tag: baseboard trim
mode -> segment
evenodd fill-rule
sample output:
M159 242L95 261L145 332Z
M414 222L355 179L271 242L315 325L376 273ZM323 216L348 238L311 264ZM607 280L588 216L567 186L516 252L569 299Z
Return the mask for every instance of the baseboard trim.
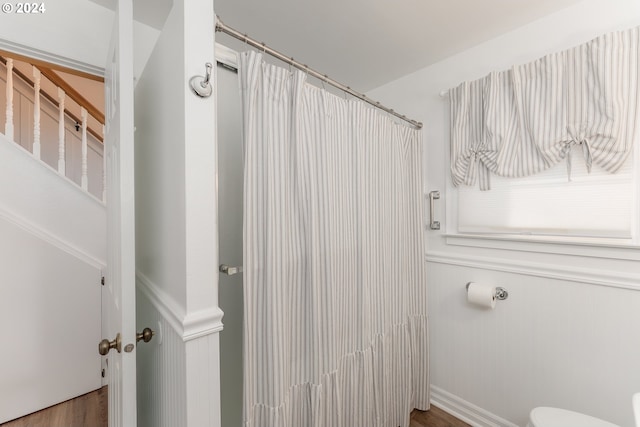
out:
M36 163L50 174L51 179L59 180L74 189L80 194L81 194L105 209L106 209L106 202L98 198L87 190L85 190L78 184L69 178L59 173L57 169L54 168L41 159L36 159L30 151L16 142L11 140L0 130L0 140L4 145L6 147L19 155L36 162Z
M9 223L44 241L62 251L76 258L97 269L104 269L107 264L55 235L20 216L13 213L3 206L0 205L0 220L4 220Z
M140 272L137 272L136 279L138 289L146 296L163 318L167 321L182 340L186 342L215 333L220 332L223 328L222 318L223 314L219 307L215 307L190 313L185 313L181 306L169 295L163 290L153 283L150 279Z
M466 401L465 400L434 385L431 385L431 404L437 407L467 423L475 427L518 427L517 425Z

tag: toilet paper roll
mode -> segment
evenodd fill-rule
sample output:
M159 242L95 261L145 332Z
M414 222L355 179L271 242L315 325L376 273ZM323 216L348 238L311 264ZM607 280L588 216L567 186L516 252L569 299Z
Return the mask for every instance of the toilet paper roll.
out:
M467 283L467 301L475 305L487 308L494 309L496 302L496 289L494 286L472 282Z

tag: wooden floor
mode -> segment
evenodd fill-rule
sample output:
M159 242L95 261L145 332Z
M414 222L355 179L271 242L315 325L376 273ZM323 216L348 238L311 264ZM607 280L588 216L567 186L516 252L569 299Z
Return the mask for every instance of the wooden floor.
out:
M0 424L1 427L107 427L107 387L103 388L26 416L6 423Z
M103 388L93 392L43 410L19 419L8 422L0 425L2 427L107 427L107 387ZM436 407L432 406L430 410L425 412L414 410L411 415L410 427L470 427L470 426Z
M432 405L430 411L422 411L414 410L411 415L410 427L470 427L470 425L456 418L444 411Z

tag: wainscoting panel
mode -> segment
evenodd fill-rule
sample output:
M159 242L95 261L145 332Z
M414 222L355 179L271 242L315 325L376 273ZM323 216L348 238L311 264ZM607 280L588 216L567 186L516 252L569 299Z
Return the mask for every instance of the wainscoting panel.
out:
M141 292L139 286L136 294L138 331L147 326L154 330L156 334L150 342L137 346L137 383L138 405L138 427L172 427L186 425L186 361L185 344L170 323L153 304L145 292Z
M604 286L581 282L569 269L563 279L530 274L528 270L517 272L456 264L456 257L438 263L433 257L428 264L432 389L435 404L478 426L526 426L530 410L538 406L555 406L591 415L619 425L634 425L630 399L640 386L640 371L637 367L640 359L640 342L637 338L637 327L640 323L640 291L619 286ZM510 293L507 300L497 302L495 309L489 310L471 305L466 300L465 284L470 281L504 287ZM508 420L508 425L496 417Z
M207 427L220 426L221 415L219 382L219 333L215 332L186 342L187 362L186 378L187 382L187 426L203 426Z
M164 427L187 426L211 427L220 425L219 356L219 332L222 328L221 318L223 313L216 307L188 315L183 314L176 303L165 293L143 276L138 274L137 283L137 320L138 330L149 327L157 333L149 343L138 346L137 365L138 411L138 427Z

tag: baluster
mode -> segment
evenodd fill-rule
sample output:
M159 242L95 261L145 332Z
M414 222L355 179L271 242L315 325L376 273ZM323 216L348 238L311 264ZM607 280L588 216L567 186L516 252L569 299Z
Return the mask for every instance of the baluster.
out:
M81 109L82 131L82 149L81 154L82 158L81 163L81 186L84 190L88 190L88 179L87 172L88 168L87 159L87 111L83 106Z
M39 69L34 66L33 65L34 88L34 114L33 145L33 154L37 159L41 159L41 147L40 143L41 129L41 121L40 117L41 113L40 100L41 78L41 74Z
M13 59L7 57L6 64L6 69L7 73L6 78L6 114L5 133L6 137L13 141L14 139L13 109Z
M103 146L103 154L102 152L103 160L103 164L102 183L103 187L102 198L103 202L106 203L106 190L107 178L106 169L107 165L106 156L107 158L106 148L105 127L103 124L102 128Z
M64 113L65 107L65 92L60 88L58 88L59 112L59 132L58 167L58 171L61 175L66 176L65 155L65 117Z

